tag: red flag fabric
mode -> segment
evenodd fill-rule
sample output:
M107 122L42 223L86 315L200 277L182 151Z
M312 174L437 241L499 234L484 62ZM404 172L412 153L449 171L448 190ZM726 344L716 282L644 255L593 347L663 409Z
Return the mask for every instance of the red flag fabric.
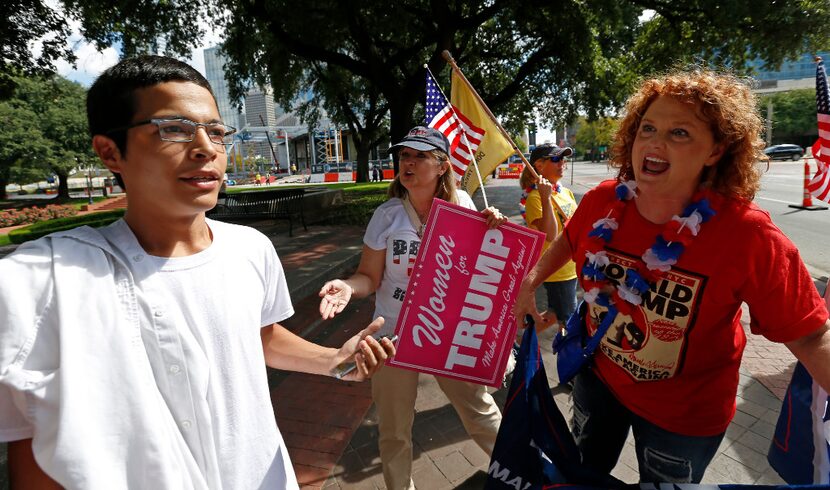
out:
M823 61L819 60L817 64L816 81L816 96L818 129L819 137L812 149L817 165L817 172L806 186L811 195L820 200L830 203L830 155L830 91Z
M456 108L449 103L441 91L429 71L426 72L426 80L425 122L428 127L436 129L444 134L450 142L450 161L457 180L460 180L463 176L485 134L485 130L476 126Z

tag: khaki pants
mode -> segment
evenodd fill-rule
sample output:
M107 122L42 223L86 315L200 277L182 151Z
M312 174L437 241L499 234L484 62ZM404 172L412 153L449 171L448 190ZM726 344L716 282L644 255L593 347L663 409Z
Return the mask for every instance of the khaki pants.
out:
M382 462L385 483L388 490L404 490L415 489L411 478L412 456L412 434L419 373L384 365L372 378L372 396L377 408L379 420L379 450ZM501 419L501 414L493 399L484 386L436 376L437 382L457 412L467 432L488 455L492 453Z

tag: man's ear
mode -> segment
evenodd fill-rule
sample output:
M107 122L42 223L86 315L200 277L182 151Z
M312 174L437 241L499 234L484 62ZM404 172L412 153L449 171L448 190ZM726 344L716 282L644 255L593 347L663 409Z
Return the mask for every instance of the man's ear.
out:
M122 156L120 150L114 141L109 137L101 134L93 136L92 141L92 146L94 151L109 170L113 172L120 173L121 171Z

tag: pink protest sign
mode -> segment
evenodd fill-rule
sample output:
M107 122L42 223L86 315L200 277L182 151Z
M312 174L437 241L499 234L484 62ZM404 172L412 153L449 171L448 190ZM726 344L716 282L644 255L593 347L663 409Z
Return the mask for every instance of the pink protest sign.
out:
M500 386L515 336L516 324L512 311L521 282L539 257L545 234L510 223L489 231L481 213L435 199L426 226L425 232L396 328L399 337L396 356L388 363L395 366L492 386Z

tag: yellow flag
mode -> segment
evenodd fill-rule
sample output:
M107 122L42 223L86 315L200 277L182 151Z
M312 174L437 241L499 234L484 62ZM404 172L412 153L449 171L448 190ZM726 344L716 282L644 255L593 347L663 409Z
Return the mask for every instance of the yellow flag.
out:
M472 196L479 186L479 180L474 167L477 165L483 181L498 165L506 160L513 152L512 146L502 134L472 93L469 88L453 69L451 87L451 103L476 126L484 130L485 134L475 154L476 164L469 165L462 179L461 188L467 191Z

